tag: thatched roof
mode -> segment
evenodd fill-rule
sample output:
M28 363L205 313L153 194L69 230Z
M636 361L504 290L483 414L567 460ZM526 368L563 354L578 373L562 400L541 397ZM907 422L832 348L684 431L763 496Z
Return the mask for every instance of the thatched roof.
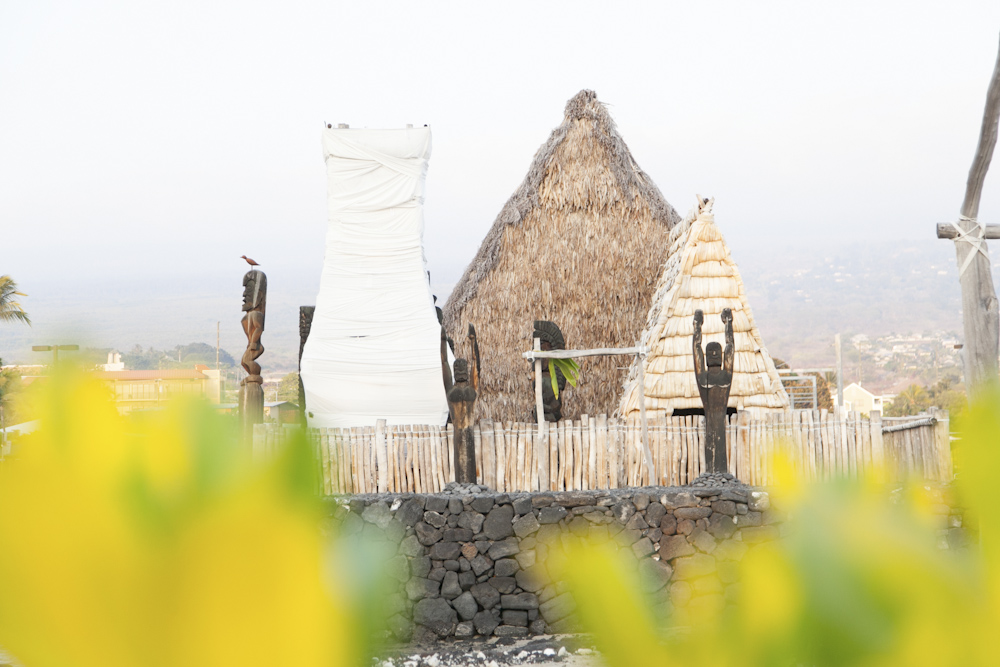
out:
M695 378L692 347L694 310L704 311L703 346L714 340L725 346L724 325L720 316L724 308L732 308L735 350L733 381L728 406L732 408L763 412L788 408L789 400L782 386L773 361L765 349L753 318L739 271L714 220L712 201L699 199L699 204L672 232L669 259L664 264L641 343L650 349L644 361L646 416L671 415L675 409L701 409L702 405ZM637 364L633 361L618 412L627 416L638 414L640 409Z
M533 420L534 399L529 366L520 354L531 347L532 324L536 320L551 320L562 328L568 348L635 346L647 314L659 270L666 257L669 230L681 218L636 163L606 109L593 92L585 89L567 102L564 121L538 151L524 181L507 202L444 308L446 328L459 345L464 341L468 322L476 325L482 358L482 374L477 416L503 420ZM611 412L617 404L628 360L614 357L583 360L581 385L566 391L562 413L567 418Z

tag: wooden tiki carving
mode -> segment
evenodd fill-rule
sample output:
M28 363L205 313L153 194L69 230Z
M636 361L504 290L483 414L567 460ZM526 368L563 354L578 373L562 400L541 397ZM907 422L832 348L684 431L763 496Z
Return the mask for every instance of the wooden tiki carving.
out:
M454 432L454 447L456 483L476 483L476 463L473 428L475 421L475 411L476 391L469 382L468 362L464 359L457 359L454 363L454 383L447 396Z
M542 396L545 422L558 422L561 418L562 398L567 382L565 377L559 369L555 367L556 381L559 390L558 397L552 387L552 382L549 364L544 359L541 366L542 372ZM552 321L535 320L533 338L539 338L542 351L561 350L566 349L565 340L560 328Z
M300 344L298 362L299 378L298 382L299 412L300 423L305 426L306 422L306 410L304 384L301 378L301 361L305 345L311 330L311 326L315 311L315 306L300 306L300 318L299 322Z
M265 324L267 282L266 275L258 270L250 270L243 278L244 293L242 310L246 313L242 319L242 325L248 340L247 347L241 359L242 366L248 375L241 383L242 404L241 419L245 438L252 442L253 424L263 423L264 396L262 386L261 368L257 360L265 352L261 340Z
M706 472L727 472L726 440L725 442L727 405L732 383L735 351L731 309L727 308L720 313L725 326L725 349L717 342L709 343L703 351L702 346L702 325L705 317L701 310L696 310L694 316L693 350L696 379L705 414L706 433L705 450Z
M472 369L466 359L457 359L454 363L453 381L447 392L450 415L454 430L454 452L456 464L456 483L475 483L477 465L475 453L474 433L473 428L476 422L475 405L478 394L480 371L480 354L474 325L469 324L468 336L473 358ZM453 378L450 373L446 381ZM446 352L442 346L442 355Z

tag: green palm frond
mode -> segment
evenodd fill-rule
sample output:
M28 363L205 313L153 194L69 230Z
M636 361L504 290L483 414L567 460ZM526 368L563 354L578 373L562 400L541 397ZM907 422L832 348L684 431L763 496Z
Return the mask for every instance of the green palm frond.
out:
M15 321L19 321L31 325L30 318L21 305L14 297L23 297L28 295L18 291L16 282L8 275L4 275L0 277L0 322Z
M556 370L561 372L571 386L576 387L580 372L580 367L578 363L571 359L549 359L548 364L552 388L555 397L558 398L559 394L558 380Z

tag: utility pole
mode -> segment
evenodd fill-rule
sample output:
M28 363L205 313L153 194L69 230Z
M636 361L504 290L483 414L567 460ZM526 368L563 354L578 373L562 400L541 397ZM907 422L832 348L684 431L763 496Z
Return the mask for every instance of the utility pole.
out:
M219 360L220 354L220 323L221 322L217 321L217 339L216 370L218 371L220 368L220 364Z
M1000 313L992 276L986 238L1000 238L1000 231L993 226L989 229L977 220L984 179L990 164L997 138L1000 115L1000 51L988 89L980 135L975 156L969 174L959 221L937 225L937 237L954 239L962 293L965 381L971 399L983 396L987 386L998 382L998 357L1000 342Z
M837 407L843 407L843 368L842 359L841 336L838 332L835 336L836 360L837 388Z

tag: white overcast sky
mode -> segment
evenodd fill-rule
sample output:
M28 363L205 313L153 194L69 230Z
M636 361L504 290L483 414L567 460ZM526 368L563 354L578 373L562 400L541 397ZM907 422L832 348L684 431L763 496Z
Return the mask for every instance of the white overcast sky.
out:
M61 284L171 282L175 276L202 277L209 286L228 274L237 300L243 253L259 260L273 283L318 285L325 228L325 179L319 137L324 121L379 128L429 123L434 143L427 184L425 247L438 290L457 279L507 198L522 180L537 148L561 121L564 102L582 88L592 88L609 107L635 157L679 211L686 212L697 193L716 196L716 218L738 256L776 246L933 237L934 224L956 217L980 125L984 99L1000 36L1000 1L932 2L384 2L190 2L0 0L0 273L13 275L27 292L41 298ZM980 218L1000 223L1000 163L988 177Z

